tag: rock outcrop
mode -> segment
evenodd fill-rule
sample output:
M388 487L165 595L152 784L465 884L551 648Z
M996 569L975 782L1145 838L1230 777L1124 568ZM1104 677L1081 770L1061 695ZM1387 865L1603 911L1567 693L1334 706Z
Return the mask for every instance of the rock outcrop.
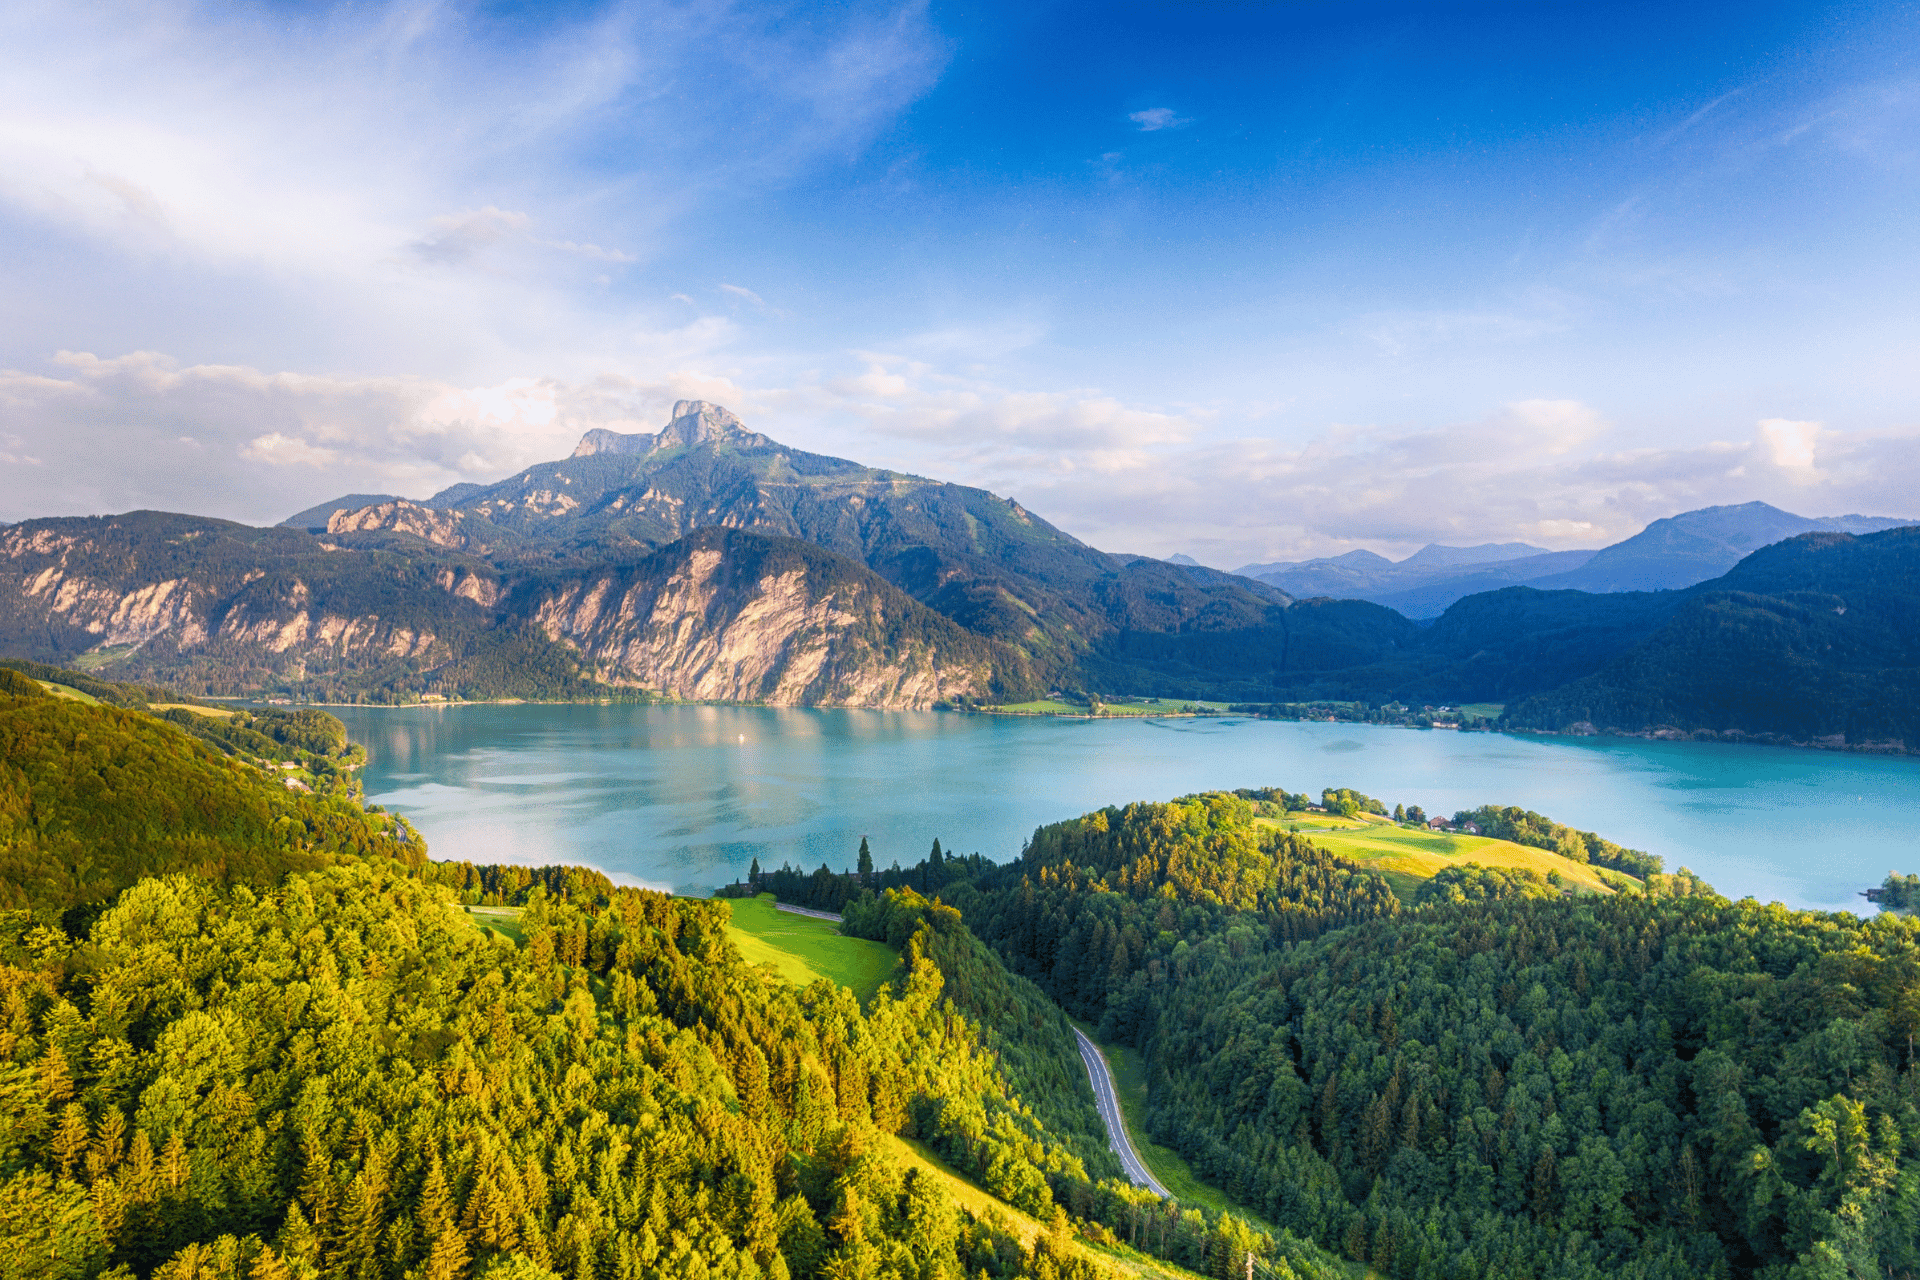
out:
M550 638L576 646L603 680L618 684L639 684L686 699L764 702L779 705L839 705L919 708L945 700L988 697L996 684L996 665L1010 665L1012 658L924 607L866 569L801 542L710 527L630 567L586 573L540 599L533 620Z

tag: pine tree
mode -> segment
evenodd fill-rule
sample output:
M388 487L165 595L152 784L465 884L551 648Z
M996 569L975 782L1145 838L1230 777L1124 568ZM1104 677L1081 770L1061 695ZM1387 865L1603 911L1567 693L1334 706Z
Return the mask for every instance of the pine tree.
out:
M72 1177L74 1168L87 1148L90 1136L84 1108L81 1103L69 1103L63 1111L61 1122L55 1135L53 1148L60 1165L60 1177L64 1180Z
M862 835L859 849L858 860L858 873L862 884L869 883L873 873L873 862L867 837Z
M248 1273L249 1280L293 1280L292 1272L283 1258L272 1247L263 1247L256 1257Z
M469 1262L469 1255L465 1239L459 1231L449 1228L434 1237L425 1270L424 1280L464 1280Z

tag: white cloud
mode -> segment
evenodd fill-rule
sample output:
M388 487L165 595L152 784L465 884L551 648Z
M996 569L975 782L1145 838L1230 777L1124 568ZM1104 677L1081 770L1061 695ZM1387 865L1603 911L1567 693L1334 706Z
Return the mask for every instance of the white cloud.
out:
M1156 107L1129 113L1127 118L1136 124L1141 132L1152 132L1175 128L1191 123L1190 119L1180 117L1169 107Z
M275 432L255 437L240 449L241 457L273 466L286 466L299 465L318 468L338 462L340 456L336 451L315 446L302 439ZM187 437L179 437L181 443L195 443Z
M807 24L717 0L662 6L610 4L528 17L466 5L390 0L269 15L251 8L159 0L152 4L0 7L0 214L10 225L0 290L13 293L14 333L29 336L63 305L42 288L8 286L25 264L53 257L81 262L98 288L113 288L112 333L147 345L215 351L242 363L304 349L317 364L408 369L456 380L500 376L513 366L579 375L623 354L602 336L660 323L637 301L609 324L610 268L642 268L685 240L675 228L697 210L786 181L825 155L838 162L931 85L948 53L920 4L860 1ZM0 361L37 364L47 353L15 345ZM229 296L260 319L235 332ZM202 305L179 306L183 281Z
M1766 446L1774 465L1784 471L1801 474L1805 479L1812 479L1816 442L1823 429L1823 423L1772 418L1763 420L1758 425L1759 434Z
M1760 499L1800 513L1918 516L1910 479L1920 472L1920 427L1853 432L1809 422L1763 418L1738 438L1659 448L1623 448L1621 429L1595 406L1571 399L1521 399L1474 420L1431 426L1332 424L1297 438L1219 406L1142 406L1096 388L1034 392L894 352L850 352L848 369L781 384L713 368L727 349L683 332L684 360L656 359L676 372L649 379L614 372L573 380L524 376L466 387L423 378L319 375L175 362L151 353L61 356L56 375L0 372L0 492L0 519L160 508L266 523L341 492L392 492L421 498L457 480L493 481L535 462L566 456L584 430L656 431L676 398L726 403L755 428L798 447L995 490L1100 548L1162 555L1183 550L1217 566L1327 554L1362 546L1398 556L1425 544L1523 540L1554 548L1606 545L1679 510Z

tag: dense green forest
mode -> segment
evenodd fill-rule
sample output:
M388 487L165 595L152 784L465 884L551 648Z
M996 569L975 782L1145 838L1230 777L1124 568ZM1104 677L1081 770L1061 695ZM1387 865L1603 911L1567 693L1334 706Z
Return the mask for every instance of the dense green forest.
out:
M874 921L904 939L901 972L864 1007L830 982L799 990L742 963L725 933L726 907L617 887L592 870L433 864L405 824L337 795L288 788L280 771L136 709L56 700L12 670L0 675L8 824L0 838L0 1118L0 1275L178 1280L597 1280L654 1275L768 1277L1021 1277L1092 1280L1096 1264L1076 1240L1138 1247L1218 1275L1257 1254L1273 1275L1337 1275L1310 1244L1195 1210L1171 1210L1085 1162L1091 1116L1048 1098L1075 1130L1056 1133L1020 1092L1063 1085L1061 1064L1033 1056L1028 1025L1060 1027L1060 1011L1018 982L942 908L900 896ZM893 1133L921 1139L963 1175L1052 1227L1025 1245L1007 1224L956 1210L939 1181L896 1161ZM460 903L516 904L523 946L475 924ZM988 1030L967 1009L1000 1019Z
M231 754L167 720L130 708L88 705L45 696L34 690L0 697L0 908L24 909L45 920L96 911L143 876L188 873L222 883L270 884L289 871L317 869L345 858L381 857L418 867L424 860L424 846L403 819L366 812L348 791L305 793L288 788L283 772L244 754ZM209 718L181 712L199 723Z
M1721 578L1689 589L1663 626L1579 679L1517 702L1505 719L1514 726L1557 730L1575 722L1636 732L1670 726L1711 735L1764 740L1920 749L1920 650L1915 649L1920 623L1920 528L1907 527L1858 537L1834 533L1805 534L1756 551Z
M1888 914L1870 920L1724 900L1689 876L1649 874L1646 890L1568 899L1537 875L1462 865L1428 880L1411 910L1371 891L1366 875L1291 839L1264 843L1236 806L1266 801L1220 795L1106 811L1038 830L1015 864L949 858L875 876L941 879L940 895L1014 970L1147 1060L1150 1136L1186 1157L1196 1173L1276 1225L1395 1277L1761 1276L1773 1280L1920 1272L1920 923ZM1579 839L1596 861L1626 853L1523 810L1486 809L1541 848ZM876 899L856 897L846 916L862 921ZM1881 893L1905 899L1908 878L1893 876Z

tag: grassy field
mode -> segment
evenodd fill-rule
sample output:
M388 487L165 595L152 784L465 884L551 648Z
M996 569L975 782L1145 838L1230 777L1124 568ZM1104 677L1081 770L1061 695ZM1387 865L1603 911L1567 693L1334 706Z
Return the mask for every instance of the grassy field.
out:
M995 1222L1030 1248L1034 1240L1045 1231L1045 1224L987 1193L946 1165L929 1149L915 1140L893 1137L894 1150L903 1168L917 1168L932 1174L942 1182L953 1201L979 1220ZM1073 1245L1082 1255L1119 1275L1139 1277L1143 1280L1197 1280L1196 1273L1123 1247L1111 1249L1076 1237Z
M733 913L728 932L746 960L753 964L772 964L785 979L801 987L821 977L851 988L863 1004L889 976L898 962L898 953L883 943L840 935L836 923L775 910L773 895L763 894L756 898L727 900Z
M36 681L43 689L56 698L75 701L90 705L100 705L98 699L68 685L44 681Z
M216 718L229 718L235 714L234 709L229 708L183 704L152 703L149 708L156 712L178 709Z
M525 942L525 934L520 923L521 907L481 906L466 906L452 903L453 909L467 916L476 928L490 928L501 933L518 945Z
M1488 719L1497 719L1504 711L1505 704L1485 703L1461 704L1457 710L1464 715Z
M1384 820L1350 820L1335 815L1293 814L1284 819L1260 818L1257 823L1282 829L1296 829L1326 849L1381 872L1401 897L1410 901L1420 882L1447 867L1476 863L1490 867L1522 868L1542 873L1557 872L1568 886L1593 893L1614 892L1594 868L1547 851L1487 837L1436 832L1420 828L1404 828Z

